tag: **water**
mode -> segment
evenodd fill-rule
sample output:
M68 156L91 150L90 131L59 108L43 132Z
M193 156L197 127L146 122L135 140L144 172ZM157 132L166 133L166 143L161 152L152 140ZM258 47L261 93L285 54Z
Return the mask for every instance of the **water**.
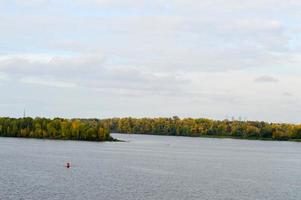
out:
M0 138L0 200L18 199L35 200L55 199L80 200L84 199L125 200L153 200L157 199L176 200L206 199L215 200L280 200L301 199L301 143L285 142L273 142L221 139L134 135L126 135L114 134L115 137L129 142L110 142L104 143L71 141L38 140L32 139ZM71 169L64 168L65 162L71 162Z

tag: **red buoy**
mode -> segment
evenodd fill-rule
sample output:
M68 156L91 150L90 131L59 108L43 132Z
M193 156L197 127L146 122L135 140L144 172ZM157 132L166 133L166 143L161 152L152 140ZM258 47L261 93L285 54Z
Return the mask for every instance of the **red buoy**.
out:
M69 162L67 162L65 167L68 168L72 167L71 166Z

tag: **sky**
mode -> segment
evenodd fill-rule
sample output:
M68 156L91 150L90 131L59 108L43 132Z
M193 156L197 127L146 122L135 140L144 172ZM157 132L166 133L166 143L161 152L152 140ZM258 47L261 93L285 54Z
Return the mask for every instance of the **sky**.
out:
M22 117L24 108L27 116L36 117L96 118L119 117L171 117L171 116L220 119L240 118L244 120L261 120L273 122L301 123L301 117L301 0L191 0L7 0L0 0L0 116Z

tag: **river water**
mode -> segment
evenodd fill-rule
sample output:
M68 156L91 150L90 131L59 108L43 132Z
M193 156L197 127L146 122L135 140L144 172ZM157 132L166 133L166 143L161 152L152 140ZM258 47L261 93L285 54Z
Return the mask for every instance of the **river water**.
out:
M38 200L43 199L60 200L64 199L71 200L95 199L112 200L195 200L204 199L217 200L301 200L301 143L268 141L257 141L226 139L217 139L161 136L139 135L111 134L116 138L125 140L127 142L107 142L103 143L93 142L6 138L0 138L0 199L7 200L11 199ZM67 162L71 162L71 168L68 169L64 167Z

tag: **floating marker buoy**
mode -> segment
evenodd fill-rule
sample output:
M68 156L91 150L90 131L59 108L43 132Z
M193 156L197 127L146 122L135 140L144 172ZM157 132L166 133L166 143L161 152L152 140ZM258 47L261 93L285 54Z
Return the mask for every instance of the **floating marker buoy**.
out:
M72 167L71 166L69 162L67 162L65 167L68 168Z

